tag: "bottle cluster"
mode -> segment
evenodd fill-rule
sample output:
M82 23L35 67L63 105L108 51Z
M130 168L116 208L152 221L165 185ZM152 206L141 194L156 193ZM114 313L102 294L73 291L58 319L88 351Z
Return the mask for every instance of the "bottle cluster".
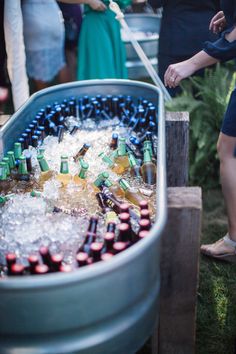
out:
M134 231L131 220L132 218L130 211L129 205L124 203L120 205L119 223L115 223L114 221L109 221L107 224L106 231L103 237L103 241L97 238L97 234L98 216L95 215L90 217L88 228L83 242L77 250L74 258L70 265L64 262L62 253L51 253L49 248L45 246L40 247L37 253L29 255L26 263L22 263L17 259L17 255L14 253L8 253L5 257L6 263L2 270L5 275L11 276L34 275L39 275L56 272L70 272L79 268L102 261L106 261L110 259L115 255L125 250L140 240L148 236L149 231L151 227L151 220L150 213L147 202L143 201L140 204L140 214L138 218L138 230Z
M79 249L76 256L76 263L79 267L110 258L146 236L151 226L151 218L155 213L155 209L152 203L148 203L148 186L155 186L156 181L157 119L157 108L149 101L141 98L135 99L130 96L97 95L96 97L83 96L79 98L71 97L60 103L56 102L41 109L15 143L12 150L7 152L0 163L0 205L4 206L16 193L26 193L30 192L32 197L41 197L44 186L47 181L56 180L61 183L61 194L66 194L67 185L73 184L81 186L84 193L92 188L94 197L107 226L107 231L104 235L104 242L96 242L97 216L91 217L83 245ZM57 144L62 144L67 135L76 137L87 128L86 122L91 120L97 124L108 121L113 128L109 144L100 151L95 151L94 154L98 164L102 165L103 170L91 179L89 166L89 162L86 158L87 154L93 147L86 142L79 146L76 153L72 156L68 156L67 152L61 156L60 168L57 172L50 165L44 153L44 141L49 136L55 137ZM41 274L56 271L70 271L75 265L64 264L62 255L50 255L50 250L43 247L39 249L39 255L33 255L28 258L28 267L17 262L17 257L12 252L6 256L7 271L8 275L35 274ZM68 214L76 217L80 213L74 208L67 208L59 204L53 206L52 212ZM40 171L40 175L36 177L34 163L32 163L32 151L36 151L37 167ZM77 173L71 174L69 162L71 158L78 167ZM144 187L139 189L132 187L132 178ZM138 226L134 232L132 228L132 219ZM42 249L47 253L47 257L42 255ZM124 211L124 202L128 203ZM146 204L147 208L139 207Z

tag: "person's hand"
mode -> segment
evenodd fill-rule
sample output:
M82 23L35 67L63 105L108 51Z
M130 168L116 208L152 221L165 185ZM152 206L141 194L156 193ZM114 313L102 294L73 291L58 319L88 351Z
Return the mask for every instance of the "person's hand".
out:
M164 76L164 80L165 86L167 86L170 88L174 88L179 85L180 81L192 75L196 70L195 66L191 59L188 59L188 60L174 64L171 64L167 69Z
M209 27L209 30L216 34L222 31L226 26L226 20L223 11L219 11L211 20Z
M88 4L93 10L98 11L104 11L108 8L107 7L102 1L98 0L89 0L85 3Z

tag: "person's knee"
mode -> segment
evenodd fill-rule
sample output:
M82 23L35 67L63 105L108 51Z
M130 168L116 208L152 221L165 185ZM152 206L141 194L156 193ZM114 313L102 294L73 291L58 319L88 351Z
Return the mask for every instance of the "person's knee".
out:
M217 150L219 158L221 162L225 160L233 157L235 153L236 143L236 138L224 136L225 137L219 137L217 144Z

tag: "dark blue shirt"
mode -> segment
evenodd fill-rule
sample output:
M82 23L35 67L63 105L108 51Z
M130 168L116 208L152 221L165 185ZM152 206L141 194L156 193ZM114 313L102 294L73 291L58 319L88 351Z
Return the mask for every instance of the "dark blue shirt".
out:
M188 56L190 57L200 51L203 47L204 41L208 40L212 42L216 40L219 37L209 31L209 24L211 19L220 9L220 0L148 0L151 5L155 8L162 6L163 8L163 14L160 33L159 44L159 54L164 56L175 57Z
M230 60L234 58L236 58L236 40L232 42L228 42L225 38L226 33L230 33L236 24L236 0L222 0L222 9L224 12L226 19L227 23L227 27L225 31L223 32L218 40L214 42L213 43L208 41L204 43L204 47L203 50L209 55L221 61L225 61Z

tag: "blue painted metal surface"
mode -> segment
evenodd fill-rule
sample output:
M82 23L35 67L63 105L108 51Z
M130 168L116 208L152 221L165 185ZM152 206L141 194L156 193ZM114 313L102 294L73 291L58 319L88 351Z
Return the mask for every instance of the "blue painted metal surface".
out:
M149 236L106 262L100 262L67 274L63 273L58 273L39 276L11 277L0 281L0 354L131 354L136 352L150 335L157 319L160 284L159 264L160 244L161 235L166 219L166 181L165 152L165 130L163 100L162 92L154 86L144 83L126 80L90 80L55 86L41 91L35 94L13 115L11 119L0 131L0 153L9 149L12 144L41 107L56 101L72 96L104 94L141 96L152 101L159 107L158 127L158 149L157 166L158 172L157 195L157 217Z

